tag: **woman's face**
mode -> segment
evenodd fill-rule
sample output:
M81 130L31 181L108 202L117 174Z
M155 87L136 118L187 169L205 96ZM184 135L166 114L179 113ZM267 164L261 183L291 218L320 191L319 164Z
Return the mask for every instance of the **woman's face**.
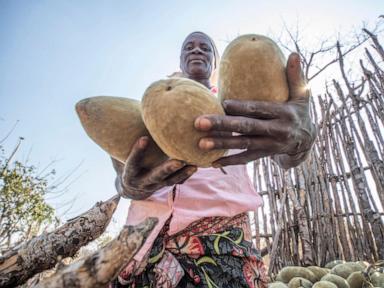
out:
M183 73L189 78L194 79L209 79L211 75L213 70L214 60L214 49L210 41L204 34L198 33L191 33L185 40L182 47L180 58L180 68Z

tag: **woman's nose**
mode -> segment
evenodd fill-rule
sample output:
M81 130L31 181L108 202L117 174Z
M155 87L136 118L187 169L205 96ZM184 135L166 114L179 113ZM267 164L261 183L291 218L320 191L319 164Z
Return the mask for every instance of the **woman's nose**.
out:
M191 51L193 52L191 53L198 54L202 53L202 51L199 46L198 46L194 47L195 48Z

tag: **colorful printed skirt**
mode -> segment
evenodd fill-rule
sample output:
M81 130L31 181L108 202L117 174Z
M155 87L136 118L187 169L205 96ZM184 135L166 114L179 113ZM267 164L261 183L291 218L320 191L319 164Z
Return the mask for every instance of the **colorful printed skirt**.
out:
M169 221L165 225L142 263L132 262L120 273L118 278L109 286L113 288L124 287L138 288L143 287L162 287L166 288L177 287L207 287L211 288L224 287L243 287L262 288L267 287L267 280L266 271L259 253L252 243L251 233L248 214L244 213L231 218L225 217L210 217L194 222L185 229L171 236L167 235Z

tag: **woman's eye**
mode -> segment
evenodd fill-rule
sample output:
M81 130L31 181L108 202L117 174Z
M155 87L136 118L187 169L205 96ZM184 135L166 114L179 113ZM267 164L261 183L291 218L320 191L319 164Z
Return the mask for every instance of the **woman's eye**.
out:
M204 46L201 48L204 52L209 52L212 50L208 47Z
M189 51L193 49L194 48L190 45L187 46L186 45L184 49L187 51Z

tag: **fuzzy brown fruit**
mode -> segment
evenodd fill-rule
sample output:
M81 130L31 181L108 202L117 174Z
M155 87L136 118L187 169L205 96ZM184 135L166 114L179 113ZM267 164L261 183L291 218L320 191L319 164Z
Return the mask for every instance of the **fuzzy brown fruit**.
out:
M171 158L181 160L187 163L201 167L210 167L211 163L221 157L225 155L225 150L202 151L198 146L198 142L202 138L210 135L206 132L197 131L194 127L194 122L197 117L206 114L214 114L225 115L224 111L218 100L206 87L195 81L184 78L170 78L172 79L161 80L154 83L147 88L142 100L142 105L143 119L146 126L155 141L164 152Z
M284 102L288 100L289 93L285 70L286 60L283 54L277 44L269 38L261 35L251 34L239 36L226 47L221 60L219 68L219 80L218 84L220 101L223 101L228 99Z
M80 101L76 104L76 110L82 125L89 137L114 158L124 163L126 160L135 142L142 136L151 136L145 126L141 116L141 106L140 101L121 97L103 96L97 96L84 99ZM143 159L142 166L146 168L151 168L159 164L168 158L155 143L151 141Z

